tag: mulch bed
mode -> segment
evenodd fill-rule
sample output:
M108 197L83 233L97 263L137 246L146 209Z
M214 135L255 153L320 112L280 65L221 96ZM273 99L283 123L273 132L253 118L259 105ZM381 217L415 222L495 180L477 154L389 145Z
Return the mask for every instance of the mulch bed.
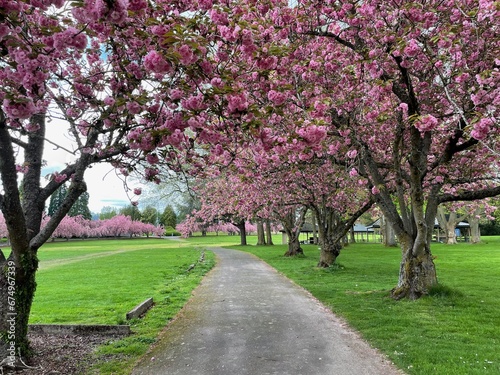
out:
M31 368L14 371L5 369L3 374L30 375L84 375L96 361L96 357L92 355L96 347L105 343L115 337L100 334L68 335L34 334L30 333L29 338L35 354L26 364Z

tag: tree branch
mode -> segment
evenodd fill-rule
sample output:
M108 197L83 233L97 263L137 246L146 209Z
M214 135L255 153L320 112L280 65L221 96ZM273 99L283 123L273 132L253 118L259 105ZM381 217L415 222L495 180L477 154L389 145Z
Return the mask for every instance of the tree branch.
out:
M438 198L438 202L441 203L459 201L469 201L478 200L499 195L500 195L500 186L484 189L472 191L465 191L455 194L441 194Z

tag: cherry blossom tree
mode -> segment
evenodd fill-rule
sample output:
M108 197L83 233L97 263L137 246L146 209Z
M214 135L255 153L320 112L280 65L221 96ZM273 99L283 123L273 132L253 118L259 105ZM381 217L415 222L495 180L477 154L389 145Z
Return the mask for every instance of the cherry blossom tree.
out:
M398 283L392 292L394 298L418 298L438 281L430 247L438 204L462 200L469 201L499 194L498 171L499 66L498 1L431 1L361 2L357 1L319 2L305 0L296 2L278 1L242 2L239 7L226 7L221 3L211 16L221 34L216 57L227 62L224 79L230 76L239 92L228 94L224 115L227 130L236 121L256 147L276 155L286 153L290 162L311 160L318 155L330 155L331 161L353 171L351 178L362 182L393 228L401 246L402 254ZM234 141L224 148L214 144L212 151L228 164L234 159ZM259 161L262 166L270 160L266 158Z
M69 216L65 216L61 221L58 226L53 232L53 237L57 237L69 239L75 237L83 237L86 233L85 228L82 224L81 220L77 217Z
M11 244L10 255L0 250L0 268L8 267L9 273L2 272L0 276L0 356L15 366L18 356L28 354L27 324L36 284L35 275L38 266L37 251L51 236L80 195L86 191L84 173L91 165L102 162L111 162L125 174L131 173L142 162L149 166L141 170L147 180L158 181L156 163L177 148L192 147L180 129L185 129L187 121L182 115L182 110L199 110L198 94L204 77L212 68L206 57L207 48L198 41L204 37L203 22L197 22L196 12L207 8L196 4L162 1L83 0L79 1L51 0L5 0L0 11L0 171L1 179L0 208L5 218ZM69 156L67 165L50 176L48 183L42 178L46 145L66 151ZM69 183L68 192L59 207L42 228L42 219L46 201L63 183ZM15 338L8 341L8 300L15 301ZM166 150L164 155L155 154L154 150L160 145ZM61 134L67 139L60 142ZM181 98L186 98L181 107Z

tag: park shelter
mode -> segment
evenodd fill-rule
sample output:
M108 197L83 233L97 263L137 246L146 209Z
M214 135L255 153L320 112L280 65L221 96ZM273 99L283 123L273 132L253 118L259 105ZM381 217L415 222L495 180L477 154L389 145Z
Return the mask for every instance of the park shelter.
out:
M355 241L358 242L371 242L376 242L375 235L375 231L373 226L367 226L360 224L355 224L352 229L354 234Z
M455 228L455 233L457 241L461 241L468 242L471 235L470 230L470 224L462 221L457 224ZM432 239L438 242L442 242L446 240L446 234L439 225L436 218L435 225L435 230L436 232Z
M305 244L313 244L314 242L313 237L314 231L315 233L314 228L312 224L307 222L302 225L302 226L300 230L299 239L300 243ZM282 236L282 244L287 244L288 242L288 238L286 232L283 230L281 230ZM316 234L318 230L317 226L316 225Z
M456 226L455 233L456 231L457 240L462 240L467 242L470 236L470 224L466 222L459 222ZM433 240L440 242L446 240L446 234L439 225L439 224L436 218L434 228L435 232L433 235ZM374 234L381 234L381 219L379 218L366 228L374 230Z

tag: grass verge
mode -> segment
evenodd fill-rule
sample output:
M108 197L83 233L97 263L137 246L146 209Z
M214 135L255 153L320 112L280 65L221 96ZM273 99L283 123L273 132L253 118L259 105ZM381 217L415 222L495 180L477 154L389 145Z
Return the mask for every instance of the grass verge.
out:
M239 236L208 236L179 241L153 240L84 241L47 244L40 250L41 268L38 274L38 288L31 319L33 323L122 323L126 312L147 297L153 296L157 304L143 319L130 322L134 335L100 347L96 354L101 361L91 374L129 374L134 363L155 341L158 334L189 298L192 290L214 263L213 254L206 252L206 263L186 274L186 269L198 259L201 249L207 246L225 246L254 253L300 285L307 289L333 311L344 318L374 346L382 350L401 368L409 374L470 375L491 375L500 373L499 329L500 325L500 286L497 282L500 268L500 237L486 237L480 245L460 244L452 246L432 244L440 285L432 290L430 295L417 301L394 301L389 298L389 290L397 284L400 255L399 249L383 247L377 244L354 244L343 250L337 264L327 269L317 269L319 252L316 246L304 245L305 255L297 258L284 258L286 245L237 247Z
M395 364L409 374L472 375L500 374L500 286L498 279L500 268L500 237L486 237L481 245L461 244L451 246L433 243L432 249L435 259L440 285L433 289L429 295L416 301L394 301L389 296L389 290L397 284L400 255L398 248L387 248L377 244L353 244L342 251L337 264L327 269L317 269L319 253L316 246L304 245L305 256L294 258L284 258L285 246L249 246L236 248L253 253L308 290L338 315L343 317L375 347L379 348L393 360Z
M125 314L139 303L149 297L154 297L155 305L144 318L130 321L132 335L120 340L111 341L106 345L99 347L95 354L99 361L89 373L94 374L129 374L135 362L156 340L159 333L184 305L191 295L192 290L197 286L206 272L211 269L215 262L214 255L206 251L203 262L199 262L201 249L181 241L150 239L134 239L128 240L81 241L45 244L40 251L41 266L37 275L38 287L29 323L86 324L125 324ZM187 271L193 263L197 265L191 271Z

